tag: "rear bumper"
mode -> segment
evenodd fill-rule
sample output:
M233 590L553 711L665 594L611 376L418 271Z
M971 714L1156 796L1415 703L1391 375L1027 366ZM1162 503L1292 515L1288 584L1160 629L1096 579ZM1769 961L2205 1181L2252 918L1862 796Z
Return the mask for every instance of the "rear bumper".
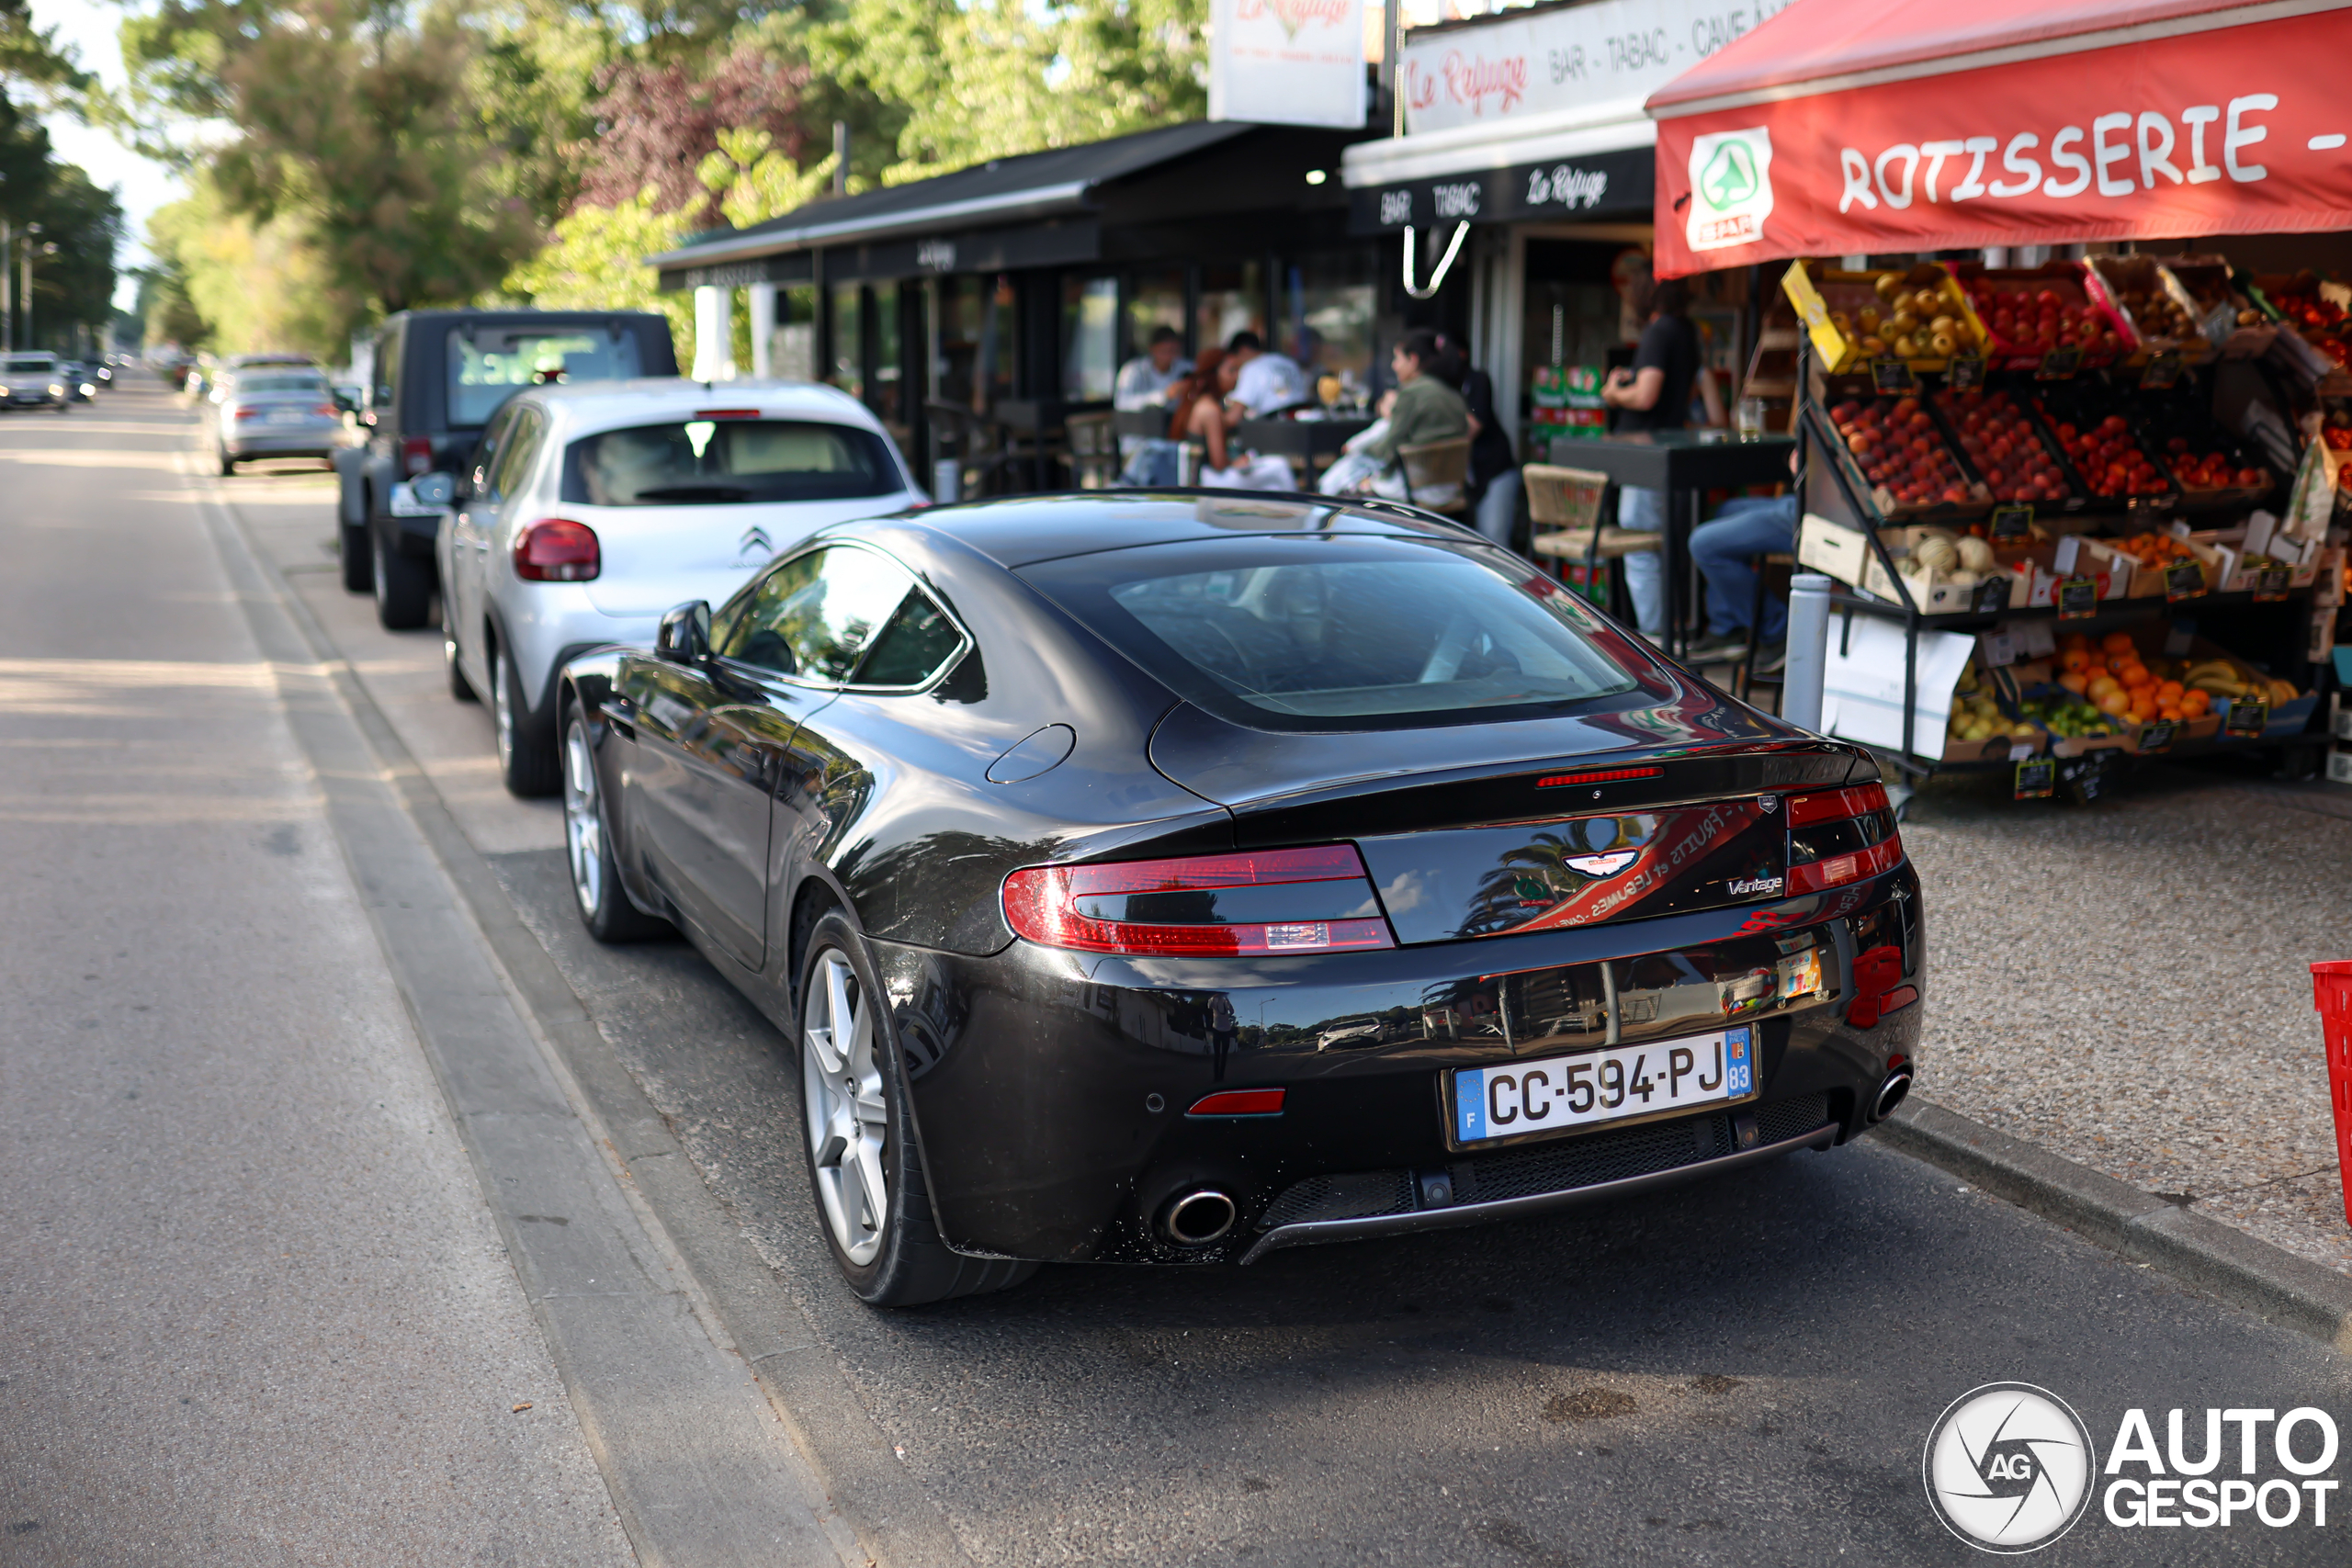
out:
M874 942L897 1029L936 1215L949 1244L968 1252L1056 1260L1186 1263L1229 1261L1309 1241L1463 1224L1684 1180L1766 1145L1841 1142L1858 1133L1898 1058L1916 1073L1926 978L1916 877L1907 863L1871 882L1774 905L1492 939L1290 959L1133 960L1047 950L1020 941L986 958ZM1594 1045L1537 1030L1575 1004L1548 977L1608 961L1623 976L1690 973L1694 991L1662 994L1649 1021L1629 1013L1626 1043L1690 1038L1736 1021L1754 1023L1757 1095L1569 1133L1453 1143L1445 1087L1453 1069L1573 1055ZM1757 961L1809 938L1822 957L1823 987L1748 1013L1718 1010L1718 991ZM1232 1231L1211 1247L1178 1249L1156 1235L1155 1218L1181 1187L1223 1191L1238 1210ZM1895 944L1912 999L1864 1025L1852 1021L1858 953ZM1287 1095L1278 1116L1193 1118L1187 1108L1214 1090L1278 1087ZM1344 1194L1339 1201L1316 1201L1314 1183Z
M231 457L311 457L327 459L343 444L340 431L313 429L267 432L241 433L222 438L222 449Z
M1395 1214L1283 1224L1265 1229L1237 1260L1244 1266L1281 1248L1453 1228L1525 1217L1636 1196L1749 1167L1804 1148L1826 1150L1839 1141L1840 1128L1826 1122L1816 1129L1775 1142L1642 1174L1515 1198L1422 1208Z

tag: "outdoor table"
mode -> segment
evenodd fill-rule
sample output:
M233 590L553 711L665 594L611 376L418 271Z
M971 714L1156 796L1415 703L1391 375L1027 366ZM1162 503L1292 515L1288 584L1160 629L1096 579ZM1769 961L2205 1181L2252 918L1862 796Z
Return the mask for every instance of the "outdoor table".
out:
M1164 404L1137 410L1119 411L1114 413L1114 434L1122 439L1134 438L1151 439L1167 437L1174 412Z
M1630 433L1596 439L1556 438L1550 446L1553 464L1603 473L1615 484L1665 491L1668 499L1662 567L1666 591L1667 651L1678 654L1687 643L1682 622L1688 541L1706 490L1788 481L1794 439L1776 434L1741 442L1726 432L1677 430Z
M1106 412L1110 405L1104 400L1068 400L1057 399L1001 399L990 409L990 416L1026 446L1032 489L1043 489L1046 442L1063 428L1069 414Z

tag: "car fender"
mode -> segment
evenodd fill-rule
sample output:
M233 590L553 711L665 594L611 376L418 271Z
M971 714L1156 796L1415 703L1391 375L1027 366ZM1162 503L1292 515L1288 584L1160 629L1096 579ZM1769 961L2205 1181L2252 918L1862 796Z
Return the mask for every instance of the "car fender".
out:
M363 526L368 521L366 507L367 493L363 476L368 456L365 448L341 447L334 453L331 459L338 482L338 520L345 526Z

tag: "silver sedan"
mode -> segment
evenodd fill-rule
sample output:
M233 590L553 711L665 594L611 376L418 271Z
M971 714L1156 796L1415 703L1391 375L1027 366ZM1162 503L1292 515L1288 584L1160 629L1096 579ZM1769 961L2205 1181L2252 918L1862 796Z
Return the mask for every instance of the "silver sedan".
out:
M213 408L215 444L222 474L233 473L239 461L263 457L313 457L327 461L347 440L343 412L326 378L314 370L270 367L231 372Z

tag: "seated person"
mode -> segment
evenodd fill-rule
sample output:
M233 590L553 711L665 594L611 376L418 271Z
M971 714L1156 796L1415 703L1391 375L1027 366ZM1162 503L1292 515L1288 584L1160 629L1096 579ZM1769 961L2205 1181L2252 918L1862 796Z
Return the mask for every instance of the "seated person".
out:
M1392 353L1391 369L1397 385L1380 402L1381 420L1349 442L1347 453L1326 472L1319 488L1328 494L1369 494L1430 506L1449 506L1461 500L1458 488L1449 487L1446 493L1426 491L1408 495L1397 453L1401 447L1470 436L1472 425L1464 398L1435 373L1442 362L1438 334L1424 329L1407 333Z
M1292 358L1267 351L1256 333L1245 330L1236 333L1227 344L1227 357L1236 364L1238 372L1228 409L1228 425L1237 424L1242 417L1261 417L1308 402L1312 395L1304 371Z
M1135 412L1168 405L1172 389L1193 370L1193 363L1182 355L1181 333L1165 325L1156 328L1150 335L1146 353L1131 359L1119 369L1114 383L1113 405L1119 412Z
M1228 408L1241 367L1235 358L1211 350L1204 354L1192 379L1193 392L1189 406L1181 410L1171 433L1178 441L1197 440L1204 449L1204 467L1196 481L1203 487L1292 491L1297 483L1286 459L1243 452L1228 444Z
M1726 661L1743 656L1747 644L1758 579L1748 561L1757 555L1793 553L1798 522L1798 497L1791 494L1778 497L1739 497L1728 502L1713 519L1692 530L1689 539L1690 555L1704 578L1708 636L1689 652L1691 664ZM1782 598L1767 593L1763 604L1757 674L1776 672L1783 663L1787 607Z

